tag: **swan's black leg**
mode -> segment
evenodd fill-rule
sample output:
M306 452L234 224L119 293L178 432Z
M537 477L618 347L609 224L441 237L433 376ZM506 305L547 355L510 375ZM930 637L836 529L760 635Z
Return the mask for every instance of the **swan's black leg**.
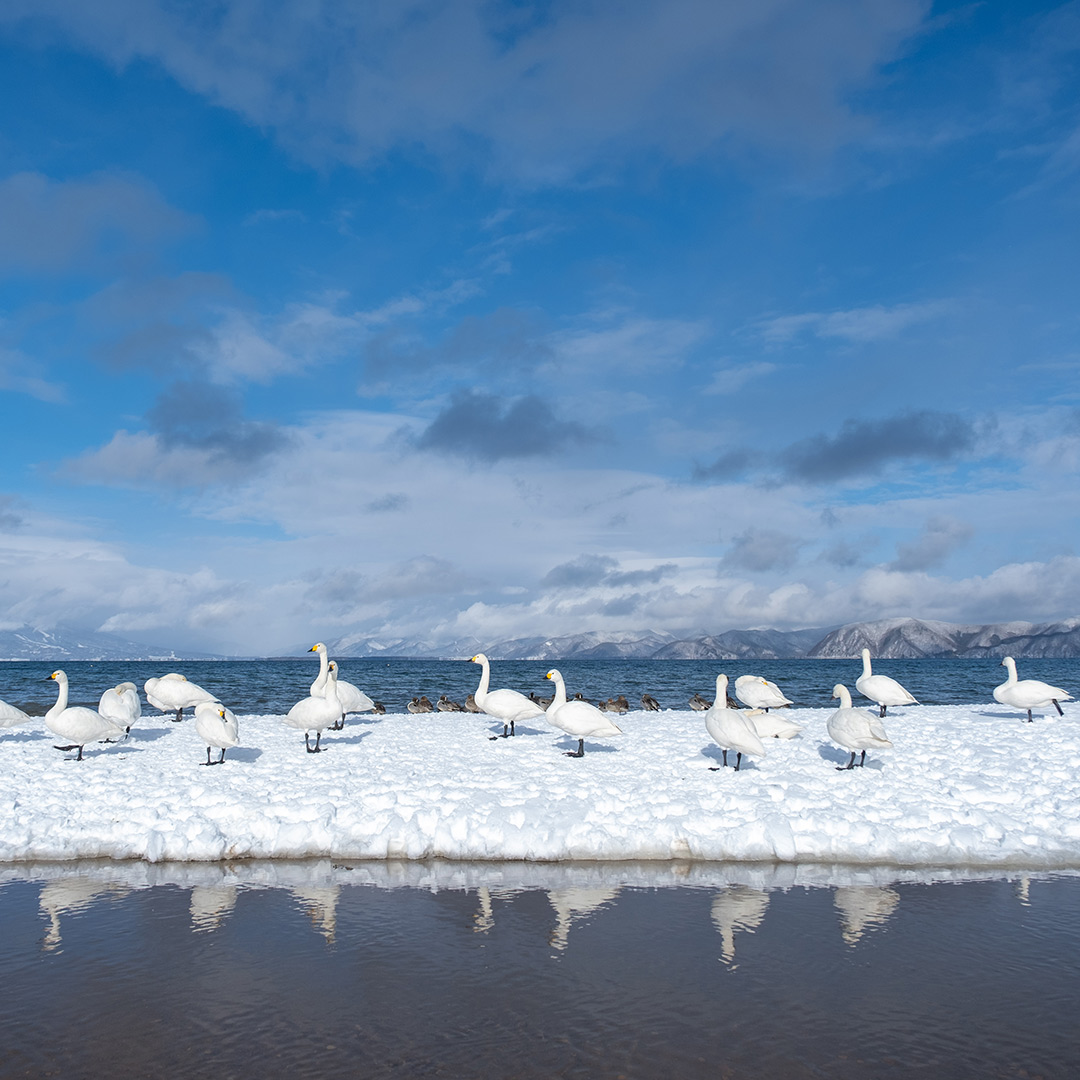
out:
M851 753L851 758L847 766L836 766L837 771L841 771L850 770L854 768L855 754L854 750Z
M79 761L83 760L83 747L81 744L78 748L78 752L76 760Z
M723 766L727 768L727 749L723 748L722 747L723 762Z
M509 733L511 737L515 737L515 724L513 720L511 720Z
M887 706L881 703L880 708L879 717L883 719L886 715Z
M575 752L565 752L565 756L569 756L575 758L580 758L584 756L584 742L583 738L579 738L579 749Z
M176 711L176 715L172 722L181 722L182 718L182 708L178 708Z
M1059 703L1056 699L1052 699L1052 702L1057 710L1059 716L1064 716L1063 711Z
M859 767L863 767L865 763L866 750L863 750L861 754L861 758L859 763Z
M735 767L735 771L739 771L741 760L741 752L737 752L737 758Z
M312 748L309 743L309 733L305 731L305 745L308 753L317 753L321 752L320 744L321 736L321 730L317 732L317 737L315 746Z
M211 759L211 748L209 745L207 748L207 759L205 763L199 763L204 764L208 766L212 764Z
M1027 722L1033 723L1032 710L1028 708L1027 713Z
M225 756L225 748L221 748L220 756L217 763L219 764L224 762Z

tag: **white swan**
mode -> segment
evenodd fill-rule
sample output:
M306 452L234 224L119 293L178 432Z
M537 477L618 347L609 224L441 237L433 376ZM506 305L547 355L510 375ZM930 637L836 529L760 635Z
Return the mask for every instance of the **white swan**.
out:
M514 690L504 689L489 691L490 673L490 664L486 655L481 653L471 657L470 662L481 664L482 672L478 688L472 696L475 703L481 711L504 723L503 739L515 735L515 722L538 718L545 715L545 710L526 696Z
M55 747L63 751L78 748L77 760L81 762L85 744L112 738L121 738L125 733L124 729L92 709L79 706L68 707L69 684L65 671L56 670L47 678L58 683L58 698L56 704L45 713L44 721L47 728L59 737L69 741L70 745Z
M129 732L133 723L141 717L141 706L135 683L125 682L105 691L100 698L98 709L99 714L115 723Z
M854 768L856 752L861 751L860 767L864 765L866 750L872 748L888 748L892 746L879 717L875 717L863 709L853 708L850 692L844 684L835 684L832 697L840 699L840 708L829 717L827 724L828 734L833 741L851 752L851 758L847 766L837 766L838 772Z
M877 703L880 709L879 718L885 718L888 705L897 706L918 703L916 699L897 681L887 676L873 674L871 668L870 649L864 648L861 652L864 673L856 680L856 688L860 694Z
M708 733L723 750L723 765L727 767L727 751L734 749L737 754L735 771L739 771L742 755L765 756L766 750L751 720L738 710L726 707L728 678L725 674L719 674L716 681L716 693L714 704L705 712L705 722Z
M780 690L777 685L759 676L745 675L736 679L734 685L735 697L750 708L767 710L771 708L779 708L793 704Z
M206 765L221 764L224 760L226 749L239 745L238 722L232 711L217 703L202 702L195 707L195 729L207 743L207 758ZM218 747L221 752L217 761L211 762L211 747Z
M321 753L321 733L324 728L332 727L341 717L341 707L336 688L337 680L337 663L331 660L328 665L328 679L322 695L312 695L301 700L292 707L284 720L287 725L305 732L305 745L308 753ZM316 730L317 736L315 747L311 747L309 741L309 730Z
M332 730L341 730L344 726L345 716L350 713L359 713L375 710L375 702L355 685L339 677L337 685L338 698L342 706L342 716L339 723L332 726ZM328 653L324 643L318 642L309 650L318 653L320 661L320 669L318 677L311 685L310 692L312 696L323 696L328 675Z
M203 702L213 703L217 701L216 697L201 687L187 680L185 676L177 673L169 673L161 677L146 680L144 687L148 702L153 706L163 712L176 712L174 722L181 722L183 709L192 708Z
M0 728L10 728L27 722L33 719L28 714L14 706L0 700Z
M777 714L756 710L746 714L751 721L759 737L763 739L769 738L792 739L801 733L802 727L798 724Z
M551 669L545 677L555 683L555 695L545 714L550 724L579 739L579 746L577 752L566 752L566 756L579 758L584 756L584 737L602 738L622 734L622 730L596 707L587 702L577 700L567 701L564 679L557 669Z
M996 687L993 692L994 699L999 703L1026 710L1028 722L1032 722L1032 709L1054 704L1059 715L1064 715L1059 703L1063 700L1072 700L1072 695L1065 691L1038 680L1018 680L1015 662L1010 655L1001 660L1009 674L1006 682Z

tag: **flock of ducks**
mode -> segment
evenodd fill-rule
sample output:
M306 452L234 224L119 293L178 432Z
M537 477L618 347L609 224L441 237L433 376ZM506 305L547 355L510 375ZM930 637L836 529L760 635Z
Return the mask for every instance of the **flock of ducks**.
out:
M602 739L623 734L610 715L630 709L624 694L595 706L579 693L568 699L564 678L556 668L545 675L555 686L551 698L542 698L509 689L490 690L490 661L482 652L469 659L481 667L479 685L463 707L442 695L434 706L425 696L412 699L408 712L467 711L487 714L503 724L503 733L490 739L514 737L517 723L541 719L578 740L578 747L565 755L578 759L585 755L585 738ZM734 769L738 772L743 756L764 757L766 739L797 737L801 726L769 711L793 705L775 684L759 676L743 675L734 681L735 700L728 696L728 676L717 677L715 699L711 702L695 693L689 706L704 713L706 730L721 750L724 768L730 751L735 753ZM47 677L58 684L57 701L44 716L45 726L64 742L55 748L65 751L77 750L81 762L86 744L122 740L142 714L136 684L124 681L102 694L97 709L68 705L69 687L67 675L59 669ZM872 671L869 649L862 649L863 674L855 682L857 692L878 705L878 716L853 706L851 694L845 684L835 684L832 695L841 704L826 722L829 737L852 756L842 771L864 766L867 750L892 747L882 723L888 707L918 703L898 681ZM319 655L320 669L308 696L296 703L284 718L284 724L304 733L307 753L320 753L322 731L342 729L347 714L386 710L353 684L341 679L322 642L308 650ZM237 717L212 694L175 672L146 680L144 690L148 703L179 722L185 709L193 708L195 728L207 745L207 766L223 763L226 750L240 744ZM1026 711L1030 723L1033 709L1053 705L1062 716L1060 702L1073 699L1067 691L1038 680L1019 680L1013 657L1003 659L1009 678L992 692L996 702ZM0 727L11 727L34 718L0 700ZM660 707L654 696L643 694L641 708L655 711Z

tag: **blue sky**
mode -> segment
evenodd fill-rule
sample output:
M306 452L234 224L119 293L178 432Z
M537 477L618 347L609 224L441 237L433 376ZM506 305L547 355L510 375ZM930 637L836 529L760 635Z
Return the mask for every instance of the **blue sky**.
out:
M167 645L254 654L339 635L442 640L647 629L696 634L749 626L804 627L899 615L956 621L1043 620L1080 614L1076 471L1080 468L1080 4L928 4L911 0L763 0L759 3L470 2L314 3L10 0L0 11L0 373L6 465L0 487L0 598L5 626L67 624Z

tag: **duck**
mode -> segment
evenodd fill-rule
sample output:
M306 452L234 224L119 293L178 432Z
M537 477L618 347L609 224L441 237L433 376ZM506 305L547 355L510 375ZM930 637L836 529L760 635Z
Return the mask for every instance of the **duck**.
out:
M216 697L201 687L187 680L183 674L169 673L161 677L146 680L144 687L148 702L153 706L166 713L176 711L174 722L180 722L184 708L193 708L198 704L203 702L216 703Z
M764 757L766 750L751 720L739 710L727 706L727 689L728 679L726 674L719 674L717 678L715 703L705 712L705 723L708 733L723 751L723 766L727 767L727 754L729 750L736 750L735 772L739 771L743 754ZM715 766L711 771L719 771Z
M885 718L888 705L898 706L918 703L916 699L897 681L887 676L872 674L870 652L868 648L863 648L861 652L864 673L855 681L856 688L860 694L879 704L880 711L879 718Z
M328 676L323 694L308 696L295 704L284 719L285 724L305 732L305 746L308 753L320 753L323 749L320 744L322 730L335 724L341 718L341 705L336 693L337 675L337 663L331 660L328 665ZM317 734L316 743L313 749L309 743L309 732L314 729Z
M374 702L369 696L353 684L339 677L337 687L338 697L343 709L341 719L330 729L339 730L344 729L345 717L350 713L360 713L374 710ZM318 642L307 651L318 653L320 661L320 673L311 686L310 692L312 696L322 695L326 684L329 660L327 649L324 643Z
M450 712L465 711L463 705L450 700L446 694L442 694L435 704L438 711Z
M434 711L433 707L429 699L425 696L415 697L409 701L406 707L409 713L417 714L428 713Z
M567 757L580 758L584 756L584 737L604 738L622 734L622 730L612 722L596 707L584 701L567 700L564 678L557 669L552 669L544 677L555 683L555 691L552 702L548 707L545 714L548 722L570 735L578 738L578 751L565 753Z
M504 723L504 731L502 736L496 736L492 738L506 738L515 736L515 722L538 718L545 715L545 709L519 692L509 689L500 689L489 692L490 672L490 662L485 654L477 653L469 661L481 665L482 673L478 687L473 696L476 704L481 711Z
M734 685L735 698L752 709L761 709L767 712L771 708L790 707L793 703L782 693L777 685L760 676L744 675L736 679Z
M471 693L467 695L465 702L465 711L472 713L479 713L483 711L477 706L474 695Z
M141 703L138 696L136 685L132 682L123 682L112 688L106 690L101 696L98 707L99 714L112 721L129 733L133 723L141 717Z
M993 696L999 703L1026 710L1028 722L1033 722L1032 709L1039 708L1053 703L1059 715L1064 715L1059 702L1065 700L1072 700L1072 695L1065 691L1038 680L1018 680L1015 659L1007 655L1002 661L1009 673L1006 682L996 687L993 692Z
M386 707L381 701L375 700L373 712L378 715L386 715Z
M207 760L204 764L208 766L220 764L224 761L226 749L239 745L238 724L237 719L231 710L220 704L203 702L195 707L195 729L207 743ZM211 747L220 748L220 755L216 761L211 761Z
M660 711L660 705L657 699L649 693L643 693L640 700L643 710L648 711Z
M838 771L854 769L856 752L862 751L858 767L864 766L867 748L889 748L893 745L887 736L880 717L875 717L865 710L853 707L850 692L844 684L835 684L831 697L840 699L840 707L828 719L827 728L830 738L841 747L852 752L848 766L836 766Z
M689 700L690 708L695 711L706 711L712 706L712 702L696 692Z
M83 761L83 750L86 744L109 739L123 738L125 730L95 710L80 706L68 707L69 686L68 678L63 670L56 670L47 678L58 683L58 696L56 704L46 712L44 719L46 727L57 736L70 741L70 745L56 746L57 750L68 751L78 748L77 761Z

